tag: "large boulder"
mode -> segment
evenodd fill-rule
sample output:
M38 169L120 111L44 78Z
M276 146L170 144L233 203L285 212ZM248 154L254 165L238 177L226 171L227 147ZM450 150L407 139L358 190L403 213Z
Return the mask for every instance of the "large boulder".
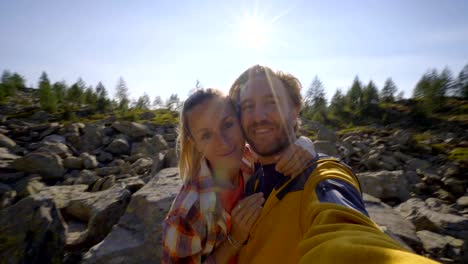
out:
M11 153L10 152L7 148L1 147L0 148L0 169L8 169L12 167L12 165L13 161L19 158L21 157Z
M69 149L65 144L61 143L54 142L50 142L46 141L48 142L42 142L37 150L37 152L48 152L56 154L62 158L64 158L71 155L71 153Z
M16 144L13 140L1 133L0 134L0 147L11 148L15 147L16 145Z
M65 172L65 170L62 163L62 159L56 154L47 152L34 152L28 154L25 156L15 160L12 165L15 170L22 171L32 173L39 173L43 179L61 179Z
M386 204L381 202L380 199L364 193L363 198L365 205L366 209L369 214L371 219L379 225L382 229L387 230L393 235L395 235L411 248L417 252L420 252L422 248L422 243L418 238L416 234L416 229L414 225L408 220L404 219L401 215L390 206Z
M11 185L16 192L19 199L23 198L28 196L33 195L39 192L45 188L45 185L40 181L40 177L36 177L32 176L31 177L27 177L20 180Z
M83 135L80 139L75 142L75 147L83 151L92 151L102 146L103 142L104 134L103 130L104 126L96 124L86 124L84 128L83 129Z
M87 169L93 169L97 167L98 166L98 162L95 156L85 152L81 154L80 155L81 160L82 158L83 166Z
M36 199L28 197L11 206L0 211L0 262L5 263L61 263L64 252L64 247L65 237L64 232L65 228L60 214L53 202L49 199Z
M131 153L130 152L130 146L127 140L123 138L119 138L114 140L108 145L109 146L105 149L109 152L116 155L127 154Z
M117 121L112 124L112 127L118 131L126 135L135 140L143 138L151 134L151 132L146 125L141 124L133 122L125 121Z
M67 208L71 200L81 196L81 194L87 190L88 186L86 185L76 184L78 185L62 186L50 186L42 188L42 190L36 194L32 196L36 199L49 199L53 201L55 205L58 209L62 209Z
M100 243L91 248L85 255L83 263L105 263L109 264L128 263L159 263L162 256L161 241L162 241L161 232L161 224L167 213L175 196L179 191L181 184L177 168L168 168L161 171L150 180L146 185L133 195L125 213L114 227L109 235Z
M141 154L145 156L152 157L156 156L160 152L165 150L168 149L168 145L166 141L163 137L163 136L158 134L150 138L145 138L142 142L134 143L132 144L131 153L132 157L134 155Z
M422 242L425 251L429 253L433 257L442 262L442 258L450 259L456 263L467 263L468 259L468 252L465 251L466 247L465 243L468 243L468 242L449 236L445 235L441 235L427 230L417 231L417 235Z
M338 153L337 150L336 146L334 142L328 141L327 141L318 140L314 141L314 146L317 153L322 153L331 156L337 156Z
M114 185L113 187L107 190L98 192L83 192L79 197L72 197L64 210L66 214L70 215L87 224L86 233L82 235L80 240L74 240L74 245L67 245L68 247L77 248L94 245L105 237L111 230L113 225L117 222L124 212L130 199L131 193L124 186Z
M357 176L361 184L362 190L364 192L381 199L398 199L401 201L406 201L410 196L410 187L403 171L382 171L378 172L372 172L358 173Z
M418 198L412 198L394 208L405 218L411 221L415 226L417 230L427 230L448 235L462 239L468 239L468 218L453 214L447 213L442 213L432 210L425 201Z

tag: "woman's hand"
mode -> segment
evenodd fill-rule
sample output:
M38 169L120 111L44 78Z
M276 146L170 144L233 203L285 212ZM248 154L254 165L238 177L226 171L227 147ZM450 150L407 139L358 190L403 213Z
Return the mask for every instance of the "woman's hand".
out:
M314 159L316 154L313 147L313 143L309 140L312 147L308 146L304 146L303 144L310 144L307 142L301 142L301 145L297 144L291 144L279 158L279 160L276 165L275 168L277 171L287 176L296 177L306 169L312 159Z
M231 212L231 236L235 241L241 245L246 241L249 235L250 230L253 224L260 214L264 200L263 193L256 193L239 201Z

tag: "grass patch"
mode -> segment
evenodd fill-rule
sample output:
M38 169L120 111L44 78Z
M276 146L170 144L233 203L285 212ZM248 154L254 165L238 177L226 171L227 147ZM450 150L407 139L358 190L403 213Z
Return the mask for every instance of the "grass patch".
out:
M454 161L468 163L468 148L464 147L460 148L456 148L451 151L449 155L449 159Z
M414 134L413 136L413 140L418 143L432 138L434 136L429 132L423 132L425 133Z
M343 129L338 131L337 134L341 136L342 135L352 133L374 133L376 130L377 129L372 127L366 126L357 126L359 127L354 127Z

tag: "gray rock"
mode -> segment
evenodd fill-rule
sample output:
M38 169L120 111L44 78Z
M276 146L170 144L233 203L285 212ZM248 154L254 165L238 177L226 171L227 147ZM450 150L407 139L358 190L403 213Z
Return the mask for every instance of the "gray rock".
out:
M100 241L111 231L112 227L119 219L124 212L129 201L131 195L129 191L121 186L116 185L105 191L87 193L82 193L81 196L71 199L68 206L65 208L65 212L75 217L80 220L88 223L86 236L84 240L76 241L79 243L69 246L78 247L85 245L93 245Z
M112 124L112 127L118 131L128 136L133 139L140 139L147 136L151 134L151 133L147 126L133 122L123 121L117 121Z
M66 142L65 136L57 135L53 134L55 135L49 135L43 138L42 142L56 143L60 143L65 144Z
M95 172L88 170L82 170L80 173L78 178L74 181L76 185L77 184L93 185L99 178L96 174Z
M82 159L84 168L89 169L93 169L97 167L98 165L98 163L96 157L93 155L88 154L88 153L85 152L81 154L80 157Z
M103 132L104 127L102 125L92 124L86 124L83 130L83 135L78 142L78 145L75 145L76 148L81 150L84 151L91 151L96 149L102 146L103 142L104 133Z
M98 161L102 163L106 163L110 162L114 159L113 155L109 153L104 151L100 151L97 157Z
M167 213L175 196L178 192L181 184L176 168L170 168L161 171L146 184L146 185L133 195L125 213L120 219L117 225L113 228L111 233L100 243L91 248L85 255L82 263L111 263L115 264L120 263L153 263L158 261L162 258L161 241L161 224Z
M71 153L69 149L66 145L62 143L50 142L42 142L40 145L40 146L37 151L38 152L48 152L56 154L62 158L64 158L71 155Z
M453 177L445 177L441 179L444 184L446 189L453 195L458 197L464 194L468 185L468 179L460 179Z
M25 174L24 172L15 172L11 173L2 173L0 176L0 182L3 183L8 184L13 183L21 179L22 178L24 178Z
M452 214L440 213L430 209L428 205L425 202L418 198L412 198L394 208L405 218L411 221L416 226L416 230L427 230L452 236L462 239L468 239L468 218Z
M145 138L142 142L134 143L132 144L131 155L134 156L132 155L142 154L149 157L152 157L156 155L162 151L167 149L169 148L167 143L163 137L164 136L162 136L158 134L150 138Z
M457 201L457 205L461 208L468 208L468 196L467 195L460 197Z
M16 199L17 195L16 191L13 190L5 192L3 195L0 195L0 209L2 209L12 205Z
M127 154L131 153L130 152L130 146L127 140L123 138L119 138L112 141L106 149L109 152L116 155Z
M457 211L448 205L443 202L442 200L432 197L427 199L426 198L425 202L429 209L430 209L436 212L448 214L457 214Z
M430 253L432 257L434 257L439 260L443 257L447 257L452 259L460 263L465 263L468 259L468 252L464 252L463 248L465 243L463 240L455 238L450 236L442 235L427 230L417 231L417 235L422 242L424 248L426 252Z
M62 209L66 208L69 204L70 200L74 199L81 196L83 192L87 191L88 185L82 185L76 184L78 185L62 186L51 186L42 188L41 191L31 196L35 199L49 199L53 201L55 205L58 209Z
M118 181L116 182L125 184L126 188L133 194L134 193L140 189L145 185L145 182L137 176L135 176L133 177L123 178L118 180Z
M322 153L331 156L337 156L338 153L336 148L335 143L328 141L323 141L318 140L314 141L314 146L317 153Z
M32 173L38 173L45 179L61 179L65 172L65 170L62 163L62 159L57 155L53 153L45 152L34 152L28 154L25 156L15 160L12 165L16 170L21 171Z
M45 186L40 180L40 177L36 177L32 176L20 180L11 185L16 192L17 193L17 197L21 199L22 198L27 197L31 195L33 195L39 192L46 187Z
M131 169L134 174L143 174L151 170L153 164L153 160L149 158L140 158L132 164L131 165Z
M119 174L121 172L121 168L116 166L111 166L113 167L107 167L99 168L95 170L96 174L100 176L107 176L113 174Z
M360 182L363 192L364 192L381 199L392 199L396 198L401 201L405 201L410 197L410 193L408 184L407 180L403 171L381 171L379 172L374 172L358 173L357 176Z
M164 157L164 166L165 168L172 167L177 167L178 165L179 158L177 156L175 148L170 148L166 153Z
M114 185L116 181L116 177L114 175L110 175L105 177L104 177L97 180L93 185L91 189L92 192L94 192L106 190L110 188Z
M65 230L63 221L59 212L51 200L38 200L28 197L11 206L0 211L0 238L1 244L0 257L2 263L61 263L64 252L64 246L65 239L64 230Z
M83 167L83 161L81 158L70 156L72 157L68 157L63 160L63 164L65 168L70 169L82 169Z
M404 241L410 248L418 252L422 249L422 245L416 235L416 229L414 225L408 220L404 219L401 215L390 206L382 202L377 198L367 194L363 194L363 199L365 203L365 207L369 214L371 219L381 227L381 228L389 230L391 234L395 235L400 239Z
M425 160L422 160L417 158L413 158L409 160L408 160L406 165L406 169L415 171L419 169L422 170L427 169L431 167L431 163Z
M0 147L11 148L15 147L16 145L15 141L6 136L1 133L0 134Z
M0 147L0 169L11 169L13 161L19 158L21 157L11 153L10 152L7 148L1 147ZM0 175L0 182L2 177Z

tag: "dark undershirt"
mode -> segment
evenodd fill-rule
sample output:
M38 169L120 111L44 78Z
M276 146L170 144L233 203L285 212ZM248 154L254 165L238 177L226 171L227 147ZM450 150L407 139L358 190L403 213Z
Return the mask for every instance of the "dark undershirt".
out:
M260 178L258 186L257 192L263 192L265 200L267 199L274 188L278 188L282 186L285 182L289 180L290 178L280 173L275 170L275 164L263 165L263 166L259 164L255 164L255 169L256 173L260 173Z

